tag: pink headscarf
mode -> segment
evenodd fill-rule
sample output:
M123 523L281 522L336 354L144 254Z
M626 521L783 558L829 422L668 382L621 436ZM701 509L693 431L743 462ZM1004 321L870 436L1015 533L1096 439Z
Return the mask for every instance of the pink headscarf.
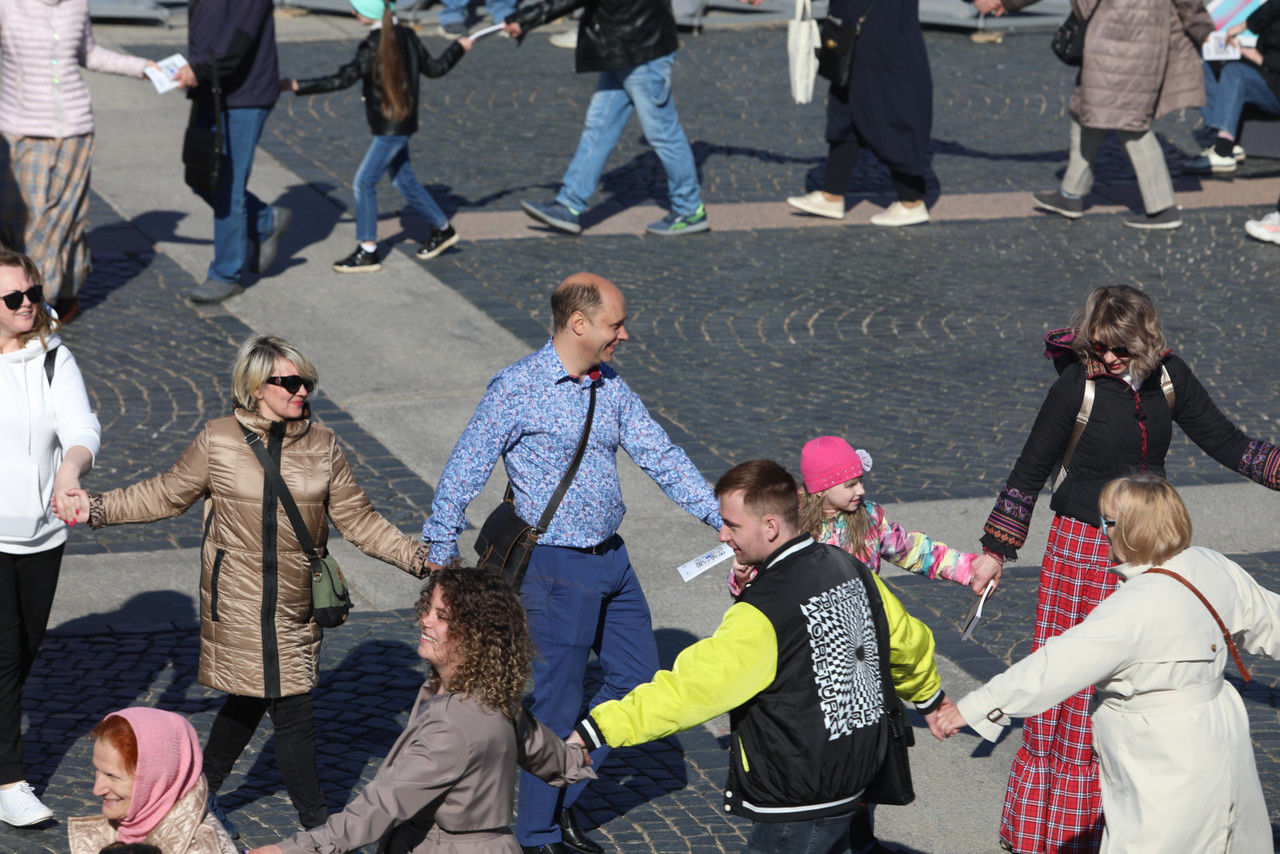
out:
M143 707L131 707L107 715L122 717L133 730L138 748L138 759L128 813L118 826L117 839L124 843L142 842L181 798L196 786L202 771L202 756L197 735L191 724L181 715L163 710Z

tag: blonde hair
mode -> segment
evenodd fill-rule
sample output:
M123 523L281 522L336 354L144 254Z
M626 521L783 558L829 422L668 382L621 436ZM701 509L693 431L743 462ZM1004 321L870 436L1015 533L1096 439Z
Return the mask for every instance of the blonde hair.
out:
M1113 547L1119 547L1124 562L1155 565L1166 561L1191 545L1192 526L1187 508L1175 488L1164 478L1149 474L1138 474L1119 478L1108 483L1099 495L1100 512L1115 524L1110 533Z
M46 308L45 300L33 305L33 324L32 329L18 336L19 345L25 347L30 340L38 337L42 346L47 348L47 337L61 328L61 322L53 317ZM20 268L28 281L27 287L38 286L43 289L45 285L42 274L37 266L29 256L11 249L0 247L0 267Z
M1167 348L1156 307L1150 296L1133 285L1120 284L1099 287L1090 294L1082 311L1075 319L1075 336L1071 346L1082 361L1097 359L1091 347L1094 341L1127 348L1133 355L1129 365L1135 381L1140 381L1153 373Z
M825 497L827 489L812 494L802 489L800 493L799 512L799 529L816 539L820 538L823 522L827 519L843 518L847 526L846 534L839 546L859 559L865 559L865 542L872 525L872 521L865 502L861 502L856 510L852 512L837 508L834 516L828 517L825 510Z
M318 381L318 374L312 362L296 348L281 337L270 335L255 335L241 345L234 364L232 379L232 392L234 405L251 412L257 411L259 401L258 395L268 378L273 375L276 360L281 357L293 363L301 377L314 383Z

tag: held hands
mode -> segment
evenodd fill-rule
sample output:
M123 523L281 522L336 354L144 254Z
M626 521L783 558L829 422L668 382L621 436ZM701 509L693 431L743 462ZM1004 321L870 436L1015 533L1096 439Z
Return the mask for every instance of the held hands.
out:
M945 698L943 702L931 716L925 716L931 731L939 740L951 737L967 725L965 720L954 703L949 698Z
M1004 559L985 552L975 558L971 566L972 570L972 576L970 582L970 587L974 594L980 596L986 588L989 581L993 583L994 587L998 587L1002 574Z
M579 748L582 752L585 766L591 766L592 762L589 751L579 734L575 731L565 740L568 745Z
M1004 15L1006 10L1001 0L974 0L975 9L981 14L988 14L997 17Z
M89 519L89 508L88 493L78 486L61 488L55 483L55 489L51 499L51 507L58 518L69 526L73 526L77 523L87 523Z
M747 584L753 580L758 575L758 568L753 565L743 565L734 560L727 577L726 582L730 593L736 597L740 595Z

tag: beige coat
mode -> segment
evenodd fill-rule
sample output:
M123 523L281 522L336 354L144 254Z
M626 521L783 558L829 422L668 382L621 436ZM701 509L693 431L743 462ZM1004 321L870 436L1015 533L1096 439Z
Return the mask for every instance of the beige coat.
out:
M583 755L530 716L523 716L518 746L516 728L508 718L463 695L442 693L425 684L421 689L406 726L373 778L342 812L331 816L323 826L299 833L279 844L285 854L346 852L379 842L378 851L400 854L518 854L522 851L508 827L513 810L515 768L517 764L556 787L595 777L595 773L583 764Z
M985 738L994 741L1011 718L1039 714L1089 684L1096 686L1092 724L1105 821L1103 852L1271 852L1273 835L1250 741L1248 717L1238 692L1222 678L1230 656L1221 634L1205 606L1176 580L1147 572L1148 565L1122 565L1113 569L1126 580L1083 621L958 702L959 712ZM1280 595L1264 590L1236 564L1212 550L1193 547L1162 564L1194 584L1211 602L1242 649L1280 658Z
M1082 67L1070 103L1070 112L1083 127L1146 132L1154 119L1179 109L1197 107L1205 104L1200 47L1214 26L1201 0L1071 0L1074 11L1084 20L1098 8L1087 29ZM1003 0L1007 11L1018 11L1037 0Z
M208 794L207 783L202 774L197 785L177 802L145 839L144 843L156 846L165 854L237 854L236 848L224 829L211 814L206 813ZM117 830L103 815L69 818L67 822L69 854L97 854L104 847L117 841Z
M260 436L271 454L279 457L281 472L318 549L324 550L328 533L327 515L342 535L366 553L417 575L424 574L427 548L418 537L402 533L377 513L355 480L332 431L304 419L277 423L237 408L234 415L210 421L168 472L129 487L90 497L92 526L151 521L180 515L201 498L206 498L200 589L201 637L199 683L216 689L245 696L276 698L304 694L316 686L321 630L312 618L310 569L285 512L272 491L269 496L274 512L264 513L264 471L241 431L241 423Z

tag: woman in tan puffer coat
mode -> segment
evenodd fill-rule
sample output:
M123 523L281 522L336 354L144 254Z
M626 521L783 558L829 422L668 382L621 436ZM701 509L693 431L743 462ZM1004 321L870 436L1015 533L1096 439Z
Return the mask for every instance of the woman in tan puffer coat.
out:
M304 829L322 824L328 817L316 770L311 690L316 686L322 631L312 617L310 567L284 510L243 430L251 431L276 461L316 547L324 553L330 518L340 533L364 552L420 577L426 572L426 547L417 536L403 534L377 513L354 478L333 431L310 422L307 400L318 375L309 360L284 340L271 336L254 336L241 347L233 373L234 414L210 421L169 471L148 480L103 494L70 491L58 498L79 503L80 517L95 527L175 517L205 498L200 594L201 646L198 682L229 694L212 726L203 756L211 796L215 795L266 712L272 719L281 774Z
M1162 147L1151 130L1153 120L1176 110L1205 105L1200 47L1215 27L1201 0L1072 0L1073 11L1088 23L1084 44L1083 61L1070 103L1071 125L1070 159L1059 190L1035 192L1036 207L1072 219L1082 216L1085 196L1093 185L1093 162L1107 130L1115 131L1134 167L1146 214L1126 216L1125 225L1146 229L1172 229L1182 224ZM996 15L1020 10L1037 0L974 0L977 11Z

